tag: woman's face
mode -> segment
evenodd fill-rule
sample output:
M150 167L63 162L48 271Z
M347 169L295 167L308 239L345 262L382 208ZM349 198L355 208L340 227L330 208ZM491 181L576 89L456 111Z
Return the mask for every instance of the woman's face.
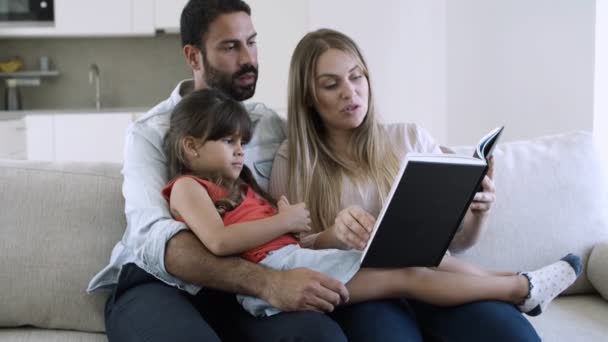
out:
M367 114L368 106L369 89L368 80L354 57L347 53L337 49L332 48L321 54L317 62L313 83L316 93L316 100L314 104L321 117L326 128L330 130L352 130L360 126Z

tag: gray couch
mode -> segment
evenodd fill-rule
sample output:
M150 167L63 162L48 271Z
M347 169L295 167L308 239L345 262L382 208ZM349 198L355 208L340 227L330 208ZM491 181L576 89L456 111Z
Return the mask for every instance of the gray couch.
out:
M86 294L85 289L90 278L107 263L112 247L122 235L125 224L121 186L120 166L115 164L58 163L23 161L0 161L0 341L107 341L104 333L103 308L107 293ZM498 188L498 199L493 211L490 228L479 245L461 256L488 266L514 270L532 269L555 260L569 251L583 255L586 266L585 273L569 291L569 295L558 298L545 313L531 321L545 341L605 341L608 337L608 265L608 194L601 183L605 179L595 156L591 136L585 133L574 133L500 145L495 152L497 163L495 180ZM471 148L463 147L455 150L469 154Z

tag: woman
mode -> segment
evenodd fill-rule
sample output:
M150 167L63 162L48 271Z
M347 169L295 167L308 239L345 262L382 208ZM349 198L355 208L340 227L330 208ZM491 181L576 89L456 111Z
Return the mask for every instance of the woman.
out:
M274 197L287 193L290 202L304 201L310 211L313 233L300 238L302 245L317 248L363 249L369 239L374 220L385 200L402 158L409 152L441 152L438 146L427 132L415 125L400 124L388 126L379 124L374 108L368 68L357 45L347 36L332 30L323 29L307 34L300 42L293 53L289 76L288 119L288 142L281 147L274 162L270 191ZM531 341L540 339L533 328L512 305L492 301L480 302L449 308L442 308L403 299L399 304L403 311L394 313L406 325L418 324L419 329L406 338L419 339L423 330L450 340L478 340ZM451 246L452 251L466 249L475 243L486 224L488 212L495 198L495 191L492 179L493 161L490 170L482 184L484 191L477 194L463 221L463 227L456 236ZM383 317L384 321L396 323L394 317ZM339 308L333 316L341 323ZM471 273L488 271L470 269Z

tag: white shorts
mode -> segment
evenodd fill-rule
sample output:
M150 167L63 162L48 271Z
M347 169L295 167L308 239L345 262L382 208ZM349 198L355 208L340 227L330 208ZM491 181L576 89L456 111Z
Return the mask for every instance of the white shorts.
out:
M347 250L329 249L317 250L302 248L295 244L286 246L271 252L260 263L270 268L278 270L287 270L302 267L307 268L326 275L343 283L347 283L356 274L360 267L360 263L362 252L354 250ZM265 301L258 298L249 296L237 295L237 299L242 306L255 317L270 316L281 312L269 304Z

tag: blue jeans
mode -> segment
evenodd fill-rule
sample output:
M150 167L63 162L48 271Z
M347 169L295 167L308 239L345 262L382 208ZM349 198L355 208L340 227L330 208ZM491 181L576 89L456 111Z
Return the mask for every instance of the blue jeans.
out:
M532 326L513 305L496 301L484 301L453 307L439 307L410 300L385 300L365 303L339 308L329 315L340 324L349 341L355 342L364 341L488 341L496 342L529 341L540 341L540 338Z
M396 300L377 301L344 306L327 315L311 312L283 313L265 318L255 318L248 314L237 302L234 294L211 290L204 290L193 296L163 283L134 265L130 264L123 267L119 281L106 305L106 331L110 342L119 341L336 341L502 341L540 341L539 337L529 323L513 306L500 302L481 302L449 308L440 308L414 301Z
M523 341L542 341L530 323L513 305L498 301L482 301L451 307L437 307L432 305L410 300L403 304L408 305L415 314L420 327L432 340L441 341L490 341L494 342Z

